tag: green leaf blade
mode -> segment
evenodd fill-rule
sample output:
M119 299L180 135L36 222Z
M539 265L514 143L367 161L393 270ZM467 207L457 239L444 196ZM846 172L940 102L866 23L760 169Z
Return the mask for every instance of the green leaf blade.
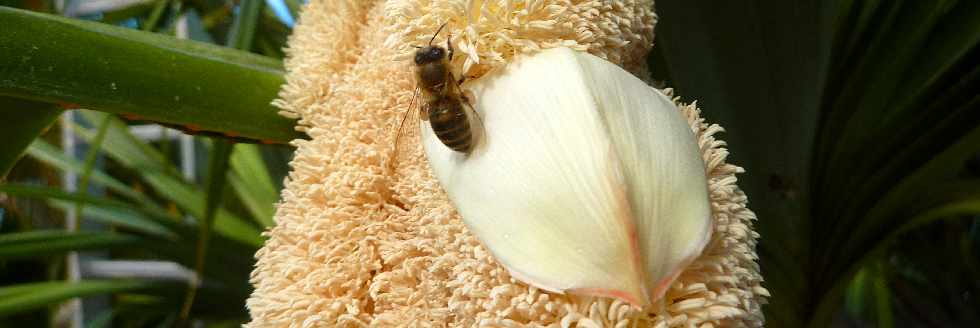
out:
M264 4L264 0L242 0L239 12L234 21L228 36L227 46L238 49L247 50L251 49L259 19L260 14Z
M196 186L189 183L176 176L176 169L171 165L165 162L165 157L154 149L144 144L129 132L124 122L113 118L103 148L107 155L124 166L133 170L162 196L173 202L182 209L197 218L204 218L206 213L206 194ZM240 241L257 246L262 244L263 240L258 229L248 221L220 207L215 214L214 231ZM96 132L75 125L76 132L84 139L91 142L95 137ZM95 112L82 112L83 117L91 121L98 121L107 114Z
M259 56L226 48L113 26L0 7L0 26L4 31L0 36L0 95L52 103L72 103L82 107L180 126L185 130L204 131L271 142L284 143L303 136L293 129L294 122L279 115L270 104L284 80L279 62ZM66 57L61 49L73 49L74 55Z
M46 103L0 96L0 139L4 144L0 149L0 182L3 179L16 162L22 155L30 143L58 118L62 111L54 105ZM0 82L5 78L0 74ZM3 73L2 67L0 67L0 73Z
M45 230L16 233L11 233L0 235L0 260L30 258L34 258L47 255L59 254L70 251L130 246L138 244L142 241L135 236L121 234L100 232L70 232L62 230Z
M0 287L0 317L41 308L66 300L77 297L82 297L94 295L160 289L172 287L174 283L126 280L91 280L74 283L64 282L46 282Z
M150 235L168 239L175 239L177 236L169 229L165 226L132 209L127 208L103 206L86 204L82 209L80 217L87 218L104 223L132 229L136 231ZM66 212L75 210L75 205L70 202L54 199L53 198L48 200L49 205ZM84 202L78 202L75 204L85 204Z
M43 140L37 138L28 148L26 152L27 155L39 161L49 165L59 170L69 172L74 172L78 174L83 171L83 164L76 159L67 157L60 149ZM93 169L91 176L91 180L128 199L136 201L143 205L154 206L143 194L129 187L120 181L110 176L101 170Z
M265 227L270 227L274 225L272 218L274 213L274 204L278 198L278 193L264 161L261 156L258 146L246 144L240 144L235 147L231 160L232 173L227 179L239 198L258 223Z

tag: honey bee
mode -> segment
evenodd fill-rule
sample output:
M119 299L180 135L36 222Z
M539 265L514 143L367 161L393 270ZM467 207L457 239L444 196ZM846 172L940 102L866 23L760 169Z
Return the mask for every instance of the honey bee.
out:
M397 156L397 147L405 123L413 113L418 112L420 119L429 121L434 133L443 144L449 148L460 153L469 154L473 149L475 141L469 118L469 114L464 106L469 106L469 101L462 92L460 86L463 79L457 80L451 69L450 63L453 57L453 49L450 36L447 40L446 47L431 44L446 24L443 24L432 37L427 46L421 47L417 45L414 60L417 86L409 108L402 119L398 129L395 144L395 156Z

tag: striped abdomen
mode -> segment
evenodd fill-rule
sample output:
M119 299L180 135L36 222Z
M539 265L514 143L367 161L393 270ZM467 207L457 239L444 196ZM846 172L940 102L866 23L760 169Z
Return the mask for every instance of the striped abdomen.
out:
M456 151L464 153L469 153L473 145L473 140L469 121L460 98L449 96L436 99L428 104L428 114L430 123L434 133L444 145Z

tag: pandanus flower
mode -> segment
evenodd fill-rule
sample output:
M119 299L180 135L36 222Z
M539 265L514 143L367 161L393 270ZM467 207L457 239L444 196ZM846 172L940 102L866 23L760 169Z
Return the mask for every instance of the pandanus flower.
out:
M313 138L295 142L297 150L269 240L257 255L258 263L252 279L256 289L248 304L254 326L549 326L722 326L762 326L760 307L768 293L762 286L755 254L754 214L746 208L747 200L735 184L740 168L726 163L725 144L712 136L722 128L704 123L697 108L671 99L671 90L657 91L632 75L644 76L643 59L652 43L654 16L652 2L482 1L431 1L393 0L388 2L314 1L307 6L290 42L287 83L276 103ZM394 132L410 103L415 86L410 57L415 45L425 44L443 22L448 31L457 50L452 66L470 81L463 85L476 113L473 127L480 135L472 154L461 154L444 147L424 122L410 126L422 136L408 139L400 154L393 154Z
M660 298L681 269L700 253L710 235L710 211L704 167L693 131L671 100L620 68L595 56L563 48L552 48L529 57L519 58L496 74L488 74L469 86L480 114L476 127L484 132L472 153L464 154L446 149L423 123L424 142L429 162L467 226L508 270L520 280L549 291L615 297L640 307Z

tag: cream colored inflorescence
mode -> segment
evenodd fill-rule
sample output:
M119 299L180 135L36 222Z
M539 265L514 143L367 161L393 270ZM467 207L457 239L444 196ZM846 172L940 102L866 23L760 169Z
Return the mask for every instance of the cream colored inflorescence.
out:
M392 34L386 39L385 46L393 48L403 54L412 54L412 45L425 45L440 24L447 24L447 28L453 33L452 40L459 56L453 60L460 69L458 73L471 78L479 77L492 69L500 67L516 56L548 48L565 47L587 52L639 73L644 69L645 56L653 40L653 29L658 17L654 14L652 1L485 1L450 0L446 1L391 1L385 4L385 18ZM438 41L445 42L445 36Z
M467 229L431 171L417 137L412 137L403 145L394 176L388 175L385 164L390 160L395 128L411 99L415 84L409 59L416 46L426 43L440 24L446 23L458 53L453 67L473 79L502 68L515 57L548 48L566 47L590 53L620 65L638 76L645 76L644 58L652 43L655 20L652 3L641 1L358 1L314 0L306 6L287 48L287 82L275 103L288 116L300 118L300 128L313 138L295 141L296 153L266 246L256 254L258 262L251 278L256 290L248 302L253 327L455 326L674 327L762 326L761 306L769 294L762 286L755 251L754 215L746 206L747 200L734 182L741 169L725 162L728 152L713 135L723 129L705 123L695 105L676 104L695 137L707 177L712 234L704 249L667 289L664 295L643 312L618 299L548 293L514 279ZM447 34L435 40L445 42Z

